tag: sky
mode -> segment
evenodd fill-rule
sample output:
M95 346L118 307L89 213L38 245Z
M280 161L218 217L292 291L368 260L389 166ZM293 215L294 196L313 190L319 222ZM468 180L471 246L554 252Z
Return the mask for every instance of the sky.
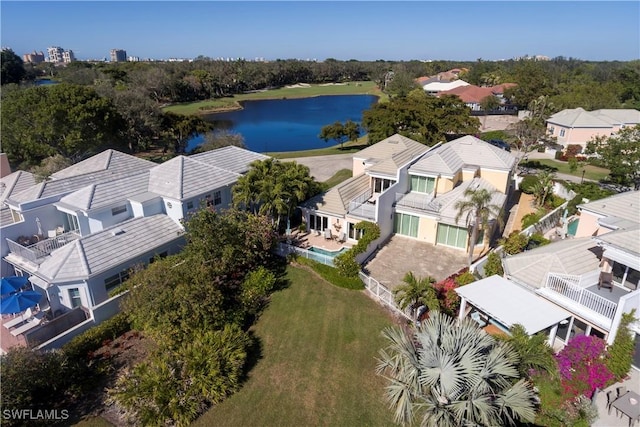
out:
M1 0L0 5L0 45L11 49L20 56L33 51L45 51L48 46L59 46L74 53L79 60L108 58L110 49L125 49L128 55L143 59L194 58L200 55L213 58L316 59L334 58L340 60L445 60L464 61L509 59L526 55L564 56L585 60L640 60L640 1L445 1L355 1L351 2L309 1L256 2L234 1L11 1Z

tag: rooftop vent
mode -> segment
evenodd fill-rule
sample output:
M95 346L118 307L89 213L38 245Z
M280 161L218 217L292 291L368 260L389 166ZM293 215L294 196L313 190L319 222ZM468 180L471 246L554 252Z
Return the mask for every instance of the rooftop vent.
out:
M125 231L121 229L115 229L111 231L111 234L114 236L120 235L125 233Z

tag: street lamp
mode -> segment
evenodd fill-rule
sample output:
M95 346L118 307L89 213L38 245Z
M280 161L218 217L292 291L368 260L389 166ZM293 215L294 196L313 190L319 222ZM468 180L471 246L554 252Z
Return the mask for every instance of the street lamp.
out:
M583 184L585 172L585 169L583 169L582 173L581 184Z

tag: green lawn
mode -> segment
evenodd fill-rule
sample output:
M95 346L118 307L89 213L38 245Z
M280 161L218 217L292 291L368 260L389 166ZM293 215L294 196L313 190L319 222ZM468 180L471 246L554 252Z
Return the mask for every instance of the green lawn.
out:
M349 169L342 169L338 171L337 171L334 175L323 183L329 187L327 188L331 188L352 177L352 171Z
M385 380L375 374L377 351L385 344L380 334L381 330L392 323L383 309L362 292L334 287L306 270L289 266L288 276L292 286L273 295L271 303L253 329L262 346L262 357L249 373L249 378L240 391L218 406L205 413L194 425L205 426L393 426L392 414L383 399Z
M557 161L552 159L534 159L544 165L557 168L559 173L567 174L579 177L582 177L582 172L583 168L579 166L575 173L570 171L568 162ZM584 165L585 173L584 178L587 179L598 181L605 178L609 175L609 170L607 169L594 166L590 165Z
M163 110L186 115L194 114L215 112L217 109L221 111L240 108L239 102L250 100L274 99L300 98L329 95L368 94L386 98L383 94L372 81L365 81L361 82L349 82L344 84L330 85L321 85L315 84L308 87L286 88L276 89L244 94L235 95L231 97L213 99L202 101L172 105L164 108Z

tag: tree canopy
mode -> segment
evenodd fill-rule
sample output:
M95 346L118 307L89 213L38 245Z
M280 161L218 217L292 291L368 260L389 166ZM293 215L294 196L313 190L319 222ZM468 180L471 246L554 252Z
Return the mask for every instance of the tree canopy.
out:
M612 180L623 185L633 185L636 190L640 189L640 124L633 127L625 127L615 134L608 137L601 136L595 138L587 144L587 153L596 153L601 159L605 167L609 169Z
M99 96L91 87L63 84L34 87L22 90L9 92L2 98L1 127L3 149L12 164L36 165L44 158L58 154L74 162L108 148L119 148L124 146L124 121L110 100Z
M447 136L463 134L476 134L480 123L477 118L471 116L471 111L457 96L449 95L438 97L434 97L427 94L421 89L415 89L405 97L394 98L385 103L377 103L363 113L363 126L368 131L369 143L378 142L397 133L431 146L441 141L445 141Z
M334 140L340 144L341 148L343 148L343 143L348 140L351 141L355 141L360 136L361 130L359 125L351 120L347 120L344 124L339 121L337 121L332 124L324 126L321 130L319 137L325 141Z
M1 72L0 81L2 85L13 83L19 83L25 77L26 73L22 59L10 49L5 49L3 48L0 53L0 66Z

